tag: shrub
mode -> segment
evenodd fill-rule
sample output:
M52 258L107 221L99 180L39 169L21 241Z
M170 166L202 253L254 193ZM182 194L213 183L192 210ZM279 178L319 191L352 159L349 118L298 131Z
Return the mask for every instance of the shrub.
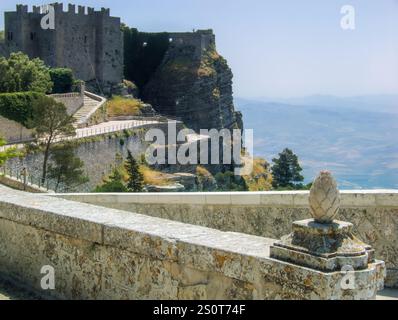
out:
M129 99L118 96L114 96L112 99L107 102L107 112L108 116L112 117L125 116L136 116L141 114L142 102L141 100L135 99Z
M43 61L37 58L31 59L25 54L21 52L16 53L12 53L8 59L0 56L0 92L5 93L20 92L33 91L43 93L51 93L53 84L50 77L49 68L45 65Z
M75 81L72 70L67 68L53 68L55 69L50 69L50 74L51 80L53 83L53 93L64 93L71 92Z
M245 181L242 177L238 176L235 176L233 172L229 171L223 172L225 173L219 172L215 177L218 187L218 191L248 191L248 187Z
M123 173L121 169L115 168L109 178L104 179L103 184L99 186L96 187L94 191L96 193L106 193L119 192L124 193L129 191L124 182L124 171Z
M8 93L0 94L0 115L8 119L13 120L24 125L29 128L29 124L28 124L32 117L32 106L39 98L45 95L39 93L33 92L22 92L20 93Z
M96 193L124 193L128 192L128 190L126 186L120 181L108 181L101 186L95 187L97 188L93 191Z

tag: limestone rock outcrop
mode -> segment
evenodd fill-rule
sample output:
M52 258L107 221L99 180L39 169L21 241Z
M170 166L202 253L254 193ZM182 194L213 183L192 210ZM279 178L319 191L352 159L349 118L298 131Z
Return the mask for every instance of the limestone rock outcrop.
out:
M243 125L241 113L235 111L233 101L232 82L233 74L226 61L216 50L214 34L210 31L197 31L191 37L202 37L202 46L198 48L198 45L184 38L173 42L166 53L162 62L143 92L144 100L152 104L159 113L179 118L190 128L198 132L201 129L216 129L227 128L232 129L237 128L242 129Z

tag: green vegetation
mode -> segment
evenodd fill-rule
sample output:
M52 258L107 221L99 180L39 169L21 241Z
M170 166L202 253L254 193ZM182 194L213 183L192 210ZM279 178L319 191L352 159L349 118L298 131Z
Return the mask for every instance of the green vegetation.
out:
M105 179L104 180L102 185L97 187L94 191L94 192L101 193L109 193L116 192L123 193L128 192L128 188L125 185L123 181L123 176L119 169L115 168L109 178Z
M198 190L203 192L204 191L215 191L216 189L216 181L212 174L204 167L202 166L197 166L196 168L196 172L195 172L197 179Z
M53 141L62 136L70 136L75 134L75 129L73 125L74 120L72 116L68 115L65 105L57 102L53 99L46 96L42 96L33 103L32 110L32 118L29 122L29 127L34 128L40 141L41 140L44 147L44 157L42 175L42 182L45 182L47 175L47 165Z
M0 167L4 165L4 164L7 160L12 158L17 157L20 155L16 150L16 148L9 148L4 151L0 151ZM6 146L6 141L1 137L0 138L0 147L3 147L5 144Z
M141 100L135 99L129 99L118 96L115 96L107 102L107 113L109 117L128 116L137 116L141 114L141 110L143 103Z
M140 161L138 161L134 158L130 152L128 152L128 156L126 161L121 160L122 163L114 168L111 175L103 179L103 185L97 186L94 192L104 193L115 192L144 192L144 184L150 184L147 179L148 175L148 172L155 172L148 168L145 163L142 156ZM162 175L164 174L156 172L158 174ZM117 164L120 161L116 161Z
M51 80L49 68L45 66L43 61L39 59L34 59L30 60L29 57L21 52L16 53L12 53L8 59L0 56L0 93L21 92L32 91L42 93L51 93L52 91L53 84Z
M125 169L127 172L129 177L128 178L127 187L130 192L142 192L144 187L144 184L143 186L144 181L143 174L140 172L138 162L135 160L130 151L128 151L128 155L127 160L125 164Z
M168 33L158 33L156 34L139 32L137 29L128 27L123 24L122 29L124 36L124 59L125 63L124 72L126 79L132 81L137 85L141 92L144 87L148 82L160 64L169 46L169 37Z
M38 99L44 96L43 94L35 92L22 92L20 93L0 93L0 115L8 119L13 120L24 125L29 128L29 123L31 120L33 115L32 106Z
M53 88L52 93L64 93L71 92L75 81L72 70L67 68L54 68L49 70L50 74L51 80L53 83Z
M155 170L144 164L140 164L140 172L142 173L145 186L146 185L166 186L171 184L171 182L168 175L159 171Z
M221 172L216 174L215 178L217 183L218 189L218 191L248 191L248 187L245 180L241 177L234 174L234 172L228 171L227 171L223 173Z
M89 181L88 177L84 175L83 166L84 168L84 162L79 158L75 155L75 146L71 143L64 143L54 147L51 154L51 159L54 163L49 165L48 174L48 178L56 180L55 192L57 192L61 183L69 190L81 185Z
M136 97L137 95L138 97L139 90L135 83L131 81L125 79L123 80L123 84L127 89L128 93L131 94Z
M268 191L272 189L272 175L269 171L269 165L267 161L261 158L255 158L253 161L253 170L251 174L247 176L243 176L249 191Z
M4 30L0 30L0 41L4 41L5 39L5 31Z
M272 160L273 164L272 168L273 180L272 184L274 189L283 190L302 189L307 188L301 183L304 181L304 177L301 175L302 169L298 161L298 157L294 154L292 150L286 148L283 152L279 154L279 157Z

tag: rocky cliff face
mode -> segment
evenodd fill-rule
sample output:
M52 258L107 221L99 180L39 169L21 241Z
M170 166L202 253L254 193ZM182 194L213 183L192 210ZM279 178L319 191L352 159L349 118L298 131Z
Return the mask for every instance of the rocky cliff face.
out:
M190 128L196 131L202 129L243 128L242 117L240 113L235 111L233 102L232 83L233 74L225 59L217 53L214 43L210 41L200 47L194 42L181 41L170 46L157 70L145 87L143 94L144 100L152 104L156 110L160 113L179 118Z

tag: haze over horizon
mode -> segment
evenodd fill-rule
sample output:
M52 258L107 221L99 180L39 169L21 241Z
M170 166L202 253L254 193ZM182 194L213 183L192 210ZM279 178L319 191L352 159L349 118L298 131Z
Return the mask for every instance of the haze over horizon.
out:
M332 0L328 1L306 0L299 1L289 0L251 0L243 2L221 0L217 1L209 0L137 0L130 2L119 0L71 0L72 3L100 8L109 6L112 15L121 17L123 22L142 31L188 31L212 28L216 34L218 50L228 61L234 73L234 92L236 97L254 98L258 97L279 98L301 97L314 95L351 96L383 94L398 94L398 0L385 0L379 3L371 0ZM356 30L344 30L340 28L341 8L347 4L352 5L356 10ZM15 11L16 0L1 0L0 5L0 30L4 26L3 11ZM36 0L19 1L30 6L48 3Z

